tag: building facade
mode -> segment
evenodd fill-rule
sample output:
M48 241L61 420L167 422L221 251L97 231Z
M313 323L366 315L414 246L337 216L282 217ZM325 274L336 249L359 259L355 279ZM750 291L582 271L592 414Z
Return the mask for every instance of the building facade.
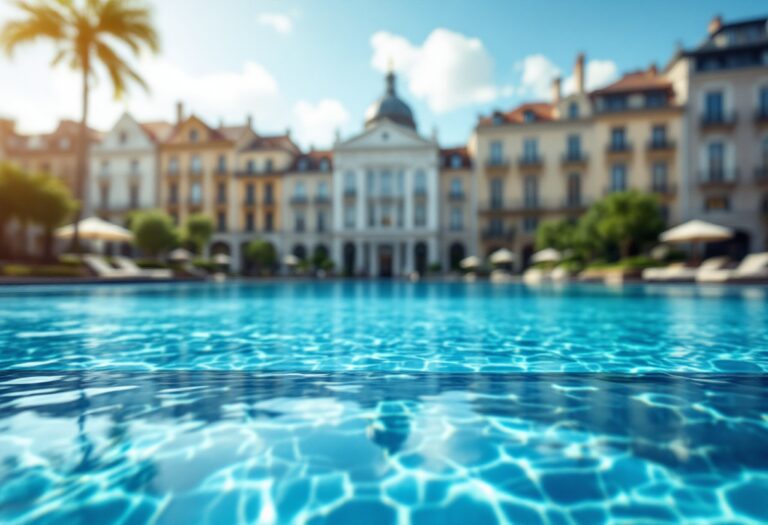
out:
M384 95L372 105L366 113L365 128L360 134L336 143L333 150L333 257L343 274L389 277L405 275L415 272L423 274L440 261L439 234L439 146L433 138L425 138L418 133L411 109L396 93L394 72L386 75L386 87Z
M750 251L766 251L768 245L768 17L727 24L717 17L710 24L707 37L701 45L685 52L688 69L689 106L685 116L688 133L686 148L688 166L685 196L684 215L688 218L699 218L734 228L737 233L734 241L708 247L715 253L725 253L738 257Z

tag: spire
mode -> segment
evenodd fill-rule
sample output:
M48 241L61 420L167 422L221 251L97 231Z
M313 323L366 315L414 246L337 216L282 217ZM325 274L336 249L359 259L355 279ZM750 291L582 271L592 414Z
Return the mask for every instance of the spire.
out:
M395 81L396 77L394 71L394 62L391 56L388 60L387 72L386 77L386 93L389 95L395 95Z

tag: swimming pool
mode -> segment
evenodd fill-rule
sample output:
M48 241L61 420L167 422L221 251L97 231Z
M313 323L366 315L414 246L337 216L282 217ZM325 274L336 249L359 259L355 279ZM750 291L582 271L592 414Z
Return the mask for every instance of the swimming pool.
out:
M768 514L768 289L759 287L629 286L618 288L584 285L536 288L482 283L293 282L70 287L17 287L0 290L0 523L162 523L480 523L723 522L766 523Z

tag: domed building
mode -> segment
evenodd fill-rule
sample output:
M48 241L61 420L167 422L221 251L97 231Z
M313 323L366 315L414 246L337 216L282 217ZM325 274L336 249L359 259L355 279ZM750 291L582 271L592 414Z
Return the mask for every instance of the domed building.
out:
M413 272L426 273L431 264L441 261L439 246L439 147L435 139L419 136L412 108L396 93L396 75L390 71L385 77L385 92L365 111L363 132L335 144L333 154L334 161L333 176L334 227L333 256L339 272L348 275L363 275L381 277L407 275Z

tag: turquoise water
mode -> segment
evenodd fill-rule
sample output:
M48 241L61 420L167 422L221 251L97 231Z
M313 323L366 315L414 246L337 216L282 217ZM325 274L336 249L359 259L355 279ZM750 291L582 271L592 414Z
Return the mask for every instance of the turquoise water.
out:
M0 290L0 522L13 524L376 523L767 523L768 517L768 289L759 287L632 286L620 288L581 285L535 288L519 285L365 282L59 287L11 287Z

